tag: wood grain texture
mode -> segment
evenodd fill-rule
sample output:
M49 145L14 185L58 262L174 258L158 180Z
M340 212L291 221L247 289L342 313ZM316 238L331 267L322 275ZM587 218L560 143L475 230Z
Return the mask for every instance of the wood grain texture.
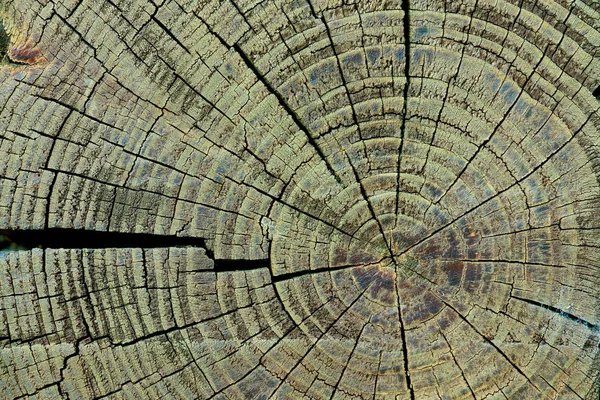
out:
M193 399L597 399L600 393L600 8L598 0L374 0L5 0L0 15L7 34L0 69L0 398L12 399Z

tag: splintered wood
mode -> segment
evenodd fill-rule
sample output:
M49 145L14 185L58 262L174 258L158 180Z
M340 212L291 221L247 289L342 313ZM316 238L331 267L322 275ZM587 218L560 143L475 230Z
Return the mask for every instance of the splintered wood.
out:
M1 399L460 399L599 399L600 386L600 3L596 0L392 0L388 1L294 0L5 0L0 7L2 24L0 78L0 393Z

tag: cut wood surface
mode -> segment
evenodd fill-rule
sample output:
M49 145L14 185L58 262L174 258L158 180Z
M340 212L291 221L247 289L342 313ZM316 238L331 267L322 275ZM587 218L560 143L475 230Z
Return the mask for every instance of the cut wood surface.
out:
M0 339L0 399L68 399L599 399L600 393L600 5L599 0L391 0L5 0L0 7L4 32L0 37Z

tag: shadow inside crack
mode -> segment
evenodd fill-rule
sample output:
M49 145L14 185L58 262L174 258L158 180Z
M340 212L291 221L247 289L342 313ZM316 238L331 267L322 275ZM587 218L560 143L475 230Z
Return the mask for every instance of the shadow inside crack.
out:
M10 39L4 25L4 22L0 20L0 64L7 64L11 63L10 59L8 56L8 51Z
M146 248L179 247L198 247L206 249L205 241L201 238L189 237L180 237L172 235L160 235L145 233L125 233L62 228L51 228L38 230L20 230L0 229L0 251L30 250L37 248L73 249L92 248Z

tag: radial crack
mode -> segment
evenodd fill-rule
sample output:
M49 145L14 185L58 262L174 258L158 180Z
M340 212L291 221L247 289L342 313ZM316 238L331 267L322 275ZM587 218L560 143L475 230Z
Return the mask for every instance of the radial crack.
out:
M305 135L308 142L313 148L324 162L328 170L339 184L342 184L342 180L329 162L321 149L316 142L308 127L302 122L300 118L283 97L271 84L266 78L258 69L239 45L236 42L232 47L240 56L246 65L254 74L257 78L277 100L280 106L289 114L293 121Z
M313 269L297 271L275 275L272 277L273 282L279 282L287 280L293 279L304 276L322 273L327 272L332 272L350 269L357 268L364 268L370 266L377 265L377 263L370 263L368 264L364 264L346 265L334 267L328 267ZM386 260L389 256L385 257L378 261Z
M279 384L272 393L276 393L279 388L280 388L292 372L297 368L313 349L316 345L343 316L347 311L351 309L353 305L357 302L372 285L372 284L368 286L361 292L358 295L340 314L328 327L325 331L322 332L319 336L311 345L301 358L297 361L293 368L291 368L281 380Z
M462 320L486 342L492 346L512 367L515 370L521 375L540 393L539 389L519 367L519 366L508 357L495 343L483 334L464 316L455 308L444 300L440 300L445 304L457 314Z
M352 349L338 379L331 394L330 399L331 400L333 400L334 397L337 391L338 391L339 385L342 380L348 366L357 347L363 332L366 327L369 323L370 322L366 322L362 327L360 331L357 336L356 340Z
M456 217L447 223L439 227L418 241L412 244L396 255L397 256L403 255L413 248L423 243L450 226L462 218L513 188L531 176L545 165L577 136L592 118L595 114L591 113L579 129L575 131L571 137L560 146L538 165L517 181L511 184L507 187L499 191ZM600 108L599 108L594 111L598 112Z
M398 308L398 314L400 326L400 330L402 342L403 363L407 386L410 392L411 399L415 400L415 395L414 390L412 386L410 375L408 357L408 351L407 346L405 329L403 316L402 309L402 305L399 292L397 283L395 283L396 292ZM398 269L396 265L396 271ZM397 271L396 276L397 278Z
M447 338L444 334L442 330L439 330L440 335L444 338L445 341L448 346L451 356L455 364L460 371L461 375L467 386L471 394L474 399L477 399L471 386L466 378L466 377L462 368L459 364L454 354L454 352Z
M510 105L500 120L496 125L488 137L479 145L475 151L467 161L443 195L433 203L437 205L450 191L456 184L483 148L484 149L507 119L509 115L518 103L521 97L525 92L525 88L532 78L546 56L546 53L549 45L547 45L537 63L532 69L531 73L527 76L525 81L515 99Z
M511 295L510 297L521 301L550 311L570 320L578 324L583 325L593 331L597 331L600 330L600 326L592 323L576 316L564 310L533 300L524 298L517 296Z
M400 134L400 141L398 149L397 172L397 182L396 199L395 212L397 215L399 210L400 196L401 172L401 166L403 150L406 134L406 124L408 116L408 99L410 84L411 43L410 24L410 0L402 0L402 9L404 13L403 18L403 32L405 48L405 63L404 67L405 83L403 90L403 116L401 121Z

